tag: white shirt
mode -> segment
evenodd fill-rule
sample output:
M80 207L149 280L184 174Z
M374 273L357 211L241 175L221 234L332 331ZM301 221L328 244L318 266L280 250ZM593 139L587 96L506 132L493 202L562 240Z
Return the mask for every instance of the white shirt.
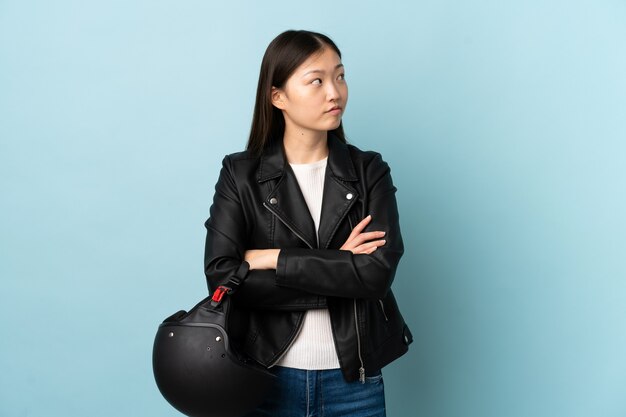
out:
M333 337L329 313L327 309L315 309L306 311L301 329L290 347L277 365L287 367L311 370L334 369L340 368ZM295 175L314 223L317 237L320 219L327 157L319 161L307 164L290 164Z

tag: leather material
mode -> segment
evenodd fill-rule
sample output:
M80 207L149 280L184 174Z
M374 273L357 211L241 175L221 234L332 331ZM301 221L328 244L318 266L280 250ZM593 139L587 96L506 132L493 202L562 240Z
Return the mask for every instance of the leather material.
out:
M325 177L318 247L313 222L293 171L285 159L282 143L276 143L260 157L255 157L244 151L225 156L216 186L210 216L206 222L205 270L209 291L213 292L243 262L245 249L281 248L276 270L250 270L246 281L233 298L239 310L244 312L237 322L246 329L234 341L251 357L266 367L273 365L282 355L296 336L306 310L328 307L338 356L345 379L351 381L359 378L359 368L364 368L367 376L376 375L382 367L407 351L408 347L406 326L390 289L398 263L404 251L393 184L389 167L379 154L371 151L362 151L353 145L345 144L329 132L328 140L329 154ZM370 255L354 255L349 251L339 250L348 237L353 227L369 213L373 218L364 231L383 230L387 242Z

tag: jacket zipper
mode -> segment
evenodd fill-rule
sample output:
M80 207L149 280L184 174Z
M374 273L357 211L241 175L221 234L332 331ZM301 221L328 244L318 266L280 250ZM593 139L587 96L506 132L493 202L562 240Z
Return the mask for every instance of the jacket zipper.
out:
M386 322L388 322L389 321L385 311L383 301L380 299L378 300L380 305L381 309L382 312Z
M270 206L268 206L266 202L265 203L264 201L263 206L276 216L283 224L301 240L305 243L306 243L309 248L313 249L313 247L297 232L286 222L281 218L279 214L274 211Z
M360 363L359 374L359 380L363 385L365 382L365 370L361 352L361 344L359 326L358 322L357 305L357 301L358 300L354 299L354 309L355 323L355 327L357 338L357 347L358 355ZM351 217L348 214L348 219L351 231L354 227Z
M354 305L355 325L357 340L357 347L358 355L360 363L359 374L359 380L363 385L365 382L365 370L361 352L361 344L359 327L357 309L357 301L358 300L354 299Z

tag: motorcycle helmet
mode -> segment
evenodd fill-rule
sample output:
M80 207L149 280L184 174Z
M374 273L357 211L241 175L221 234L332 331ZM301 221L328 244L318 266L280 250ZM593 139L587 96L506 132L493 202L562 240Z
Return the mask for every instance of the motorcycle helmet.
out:
M227 329L230 300L225 299L239 284L242 280L231 279L232 286L220 286L212 296L203 300L188 312L181 311L167 318L158 328L153 347L153 370L156 383L162 395L175 408L189 417L240 417L251 411L261 403L273 384L276 376L255 362L240 355L232 348Z

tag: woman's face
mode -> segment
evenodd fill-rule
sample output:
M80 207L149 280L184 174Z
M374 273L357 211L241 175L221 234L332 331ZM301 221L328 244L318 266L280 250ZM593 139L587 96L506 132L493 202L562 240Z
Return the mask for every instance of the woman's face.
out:
M344 75L344 68L340 58L335 51L325 46L321 52L311 56L296 69L281 89L274 88L272 94L272 104L282 110L285 118L286 128L298 132L311 131L316 132L332 130L338 128L348 100L348 90Z

